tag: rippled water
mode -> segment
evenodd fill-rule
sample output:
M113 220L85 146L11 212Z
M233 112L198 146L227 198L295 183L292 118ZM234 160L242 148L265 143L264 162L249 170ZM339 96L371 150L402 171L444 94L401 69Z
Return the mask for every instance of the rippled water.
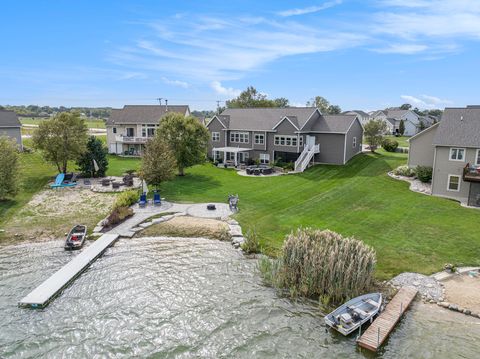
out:
M0 358L66 357L71 358L99 357L212 358L359 358L374 356L357 349L353 337L345 338L332 332L326 332L321 315L312 303L294 303L278 297L274 290L263 286L256 270L256 262L245 258L227 243L200 239L144 239L121 240L110 249L44 310L21 309L16 306L18 301L77 253L64 252L61 241L0 247ZM395 331L379 356L386 358L477 358L479 354L480 322L458 314L442 311L434 307L415 304Z

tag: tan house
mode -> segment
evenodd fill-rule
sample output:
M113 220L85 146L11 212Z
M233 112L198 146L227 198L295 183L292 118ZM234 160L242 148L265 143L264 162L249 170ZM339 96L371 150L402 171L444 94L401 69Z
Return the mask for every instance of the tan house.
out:
M188 105L175 105L171 106L159 105L126 105L121 109L113 109L110 118L106 121L107 137L107 144L109 153L113 154L135 156L141 156L143 153L144 146L148 139L154 136L157 129L160 123L160 119L168 112L175 112L180 113L186 116L190 116L190 110Z
M430 127L409 139L410 147L408 166L413 167L420 166L428 166L433 168L432 185L432 195L454 199L466 205L480 208L480 106L468 106L464 108L446 108L440 122Z

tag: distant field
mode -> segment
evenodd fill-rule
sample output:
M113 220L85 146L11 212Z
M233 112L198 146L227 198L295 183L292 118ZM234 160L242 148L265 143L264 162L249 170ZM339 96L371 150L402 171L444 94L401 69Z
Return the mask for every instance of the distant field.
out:
M47 120L47 118L39 118L23 117L19 119L23 126L23 124L32 125L37 125L41 122ZM105 127L105 122L102 120L89 119L84 121L86 122L88 128L99 128L104 129Z

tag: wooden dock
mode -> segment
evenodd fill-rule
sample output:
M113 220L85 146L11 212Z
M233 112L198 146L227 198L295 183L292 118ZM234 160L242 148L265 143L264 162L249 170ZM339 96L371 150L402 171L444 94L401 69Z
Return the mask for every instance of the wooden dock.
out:
M400 319L403 314L407 309L417 294L417 290L415 288L407 287L402 287L388 304L384 310L374 321L357 341L358 345L372 351L377 351L380 346L381 346Z
M56 272L20 301L18 305L22 307L43 308L47 306L50 302L56 296L78 276L96 260L110 246L118 239L119 234L104 234L89 246L68 263Z

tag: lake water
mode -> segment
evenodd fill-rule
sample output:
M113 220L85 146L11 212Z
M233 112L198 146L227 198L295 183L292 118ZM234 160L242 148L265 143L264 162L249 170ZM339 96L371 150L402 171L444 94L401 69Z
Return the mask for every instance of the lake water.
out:
M382 351L376 355L357 349L354 337L345 338L325 329L322 315L312 302L294 303L278 296L273 289L263 286L256 268L256 261L246 258L227 243L202 239L189 239L144 238L119 241L100 258L54 301L44 310L20 309L16 302L78 253L64 252L61 241L32 244L23 244L0 247L0 358L84 358L88 357L109 358L151 357L156 358L394 358L479 358L480 321L435 307L415 303L394 332Z

